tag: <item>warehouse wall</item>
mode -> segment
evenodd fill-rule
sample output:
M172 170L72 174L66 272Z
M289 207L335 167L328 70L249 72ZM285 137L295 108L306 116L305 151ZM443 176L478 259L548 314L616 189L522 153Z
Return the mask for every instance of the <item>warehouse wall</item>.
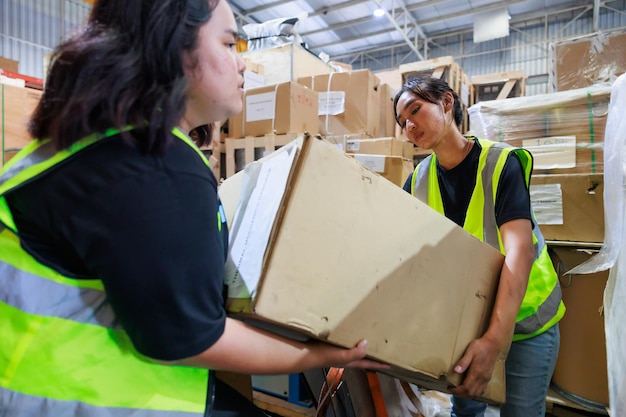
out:
M79 28L86 19L91 6L81 0L0 0L0 56L19 61L19 73L43 79L44 56L52 51L53 47Z

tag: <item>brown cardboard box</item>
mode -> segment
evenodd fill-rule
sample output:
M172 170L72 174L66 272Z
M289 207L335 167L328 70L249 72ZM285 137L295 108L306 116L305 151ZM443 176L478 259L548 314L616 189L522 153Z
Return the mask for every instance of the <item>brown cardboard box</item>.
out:
M227 279L233 292L229 301L241 318L277 331L292 331L292 337L309 337L346 347L352 347L362 339L368 339L368 357L392 364L389 373L424 387L443 391L462 380L452 369L470 342L484 333L489 321L503 261L500 253L472 236L454 223L344 153L334 145L320 139L303 138L248 166L245 171L227 179L219 189L231 232L231 248ZM485 398L496 403L504 400L504 353L497 364ZM292 157L294 163L288 166L283 192L277 195L277 178L253 175L260 172L280 173L282 165L271 164ZM276 218L259 220L266 209L276 202ZM272 225L264 240L255 235L261 225ZM262 199L244 198L251 193L259 194ZM239 201L240 215L232 219ZM238 290L234 284L247 283ZM256 265L253 275L248 268Z
M377 173L390 181L396 185L402 187L410 174L413 172L413 160L399 156L395 156L368 154L356 154L351 154L356 160L372 171Z
M393 101L397 90L396 90L388 84L384 83L379 86L380 98L380 122L379 135L383 137L388 136L395 136L396 126L397 125L394 114Z
M0 69L16 73L20 72L19 71L19 62L17 61L2 57L0 57Z
M557 42L551 46L551 56L550 85L553 91L563 91L587 87L598 82L607 82L611 83L620 75L626 71L626 31L610 33L599 33L572 39Z
M16 87L10 85L0 84L0 93L2 97L0 101L0 150L3 154L9 151L21 149L32 140L27 130L28 121L31 115L38 103L42 93L41 91L29 88ZM0 159L6 160L6 157Z
M469 108L471 130L473 134L481 138L508 143L514 146L527 148L534 156L534 174L603 173L603 156L604 134L611 91L611 87L607 85L595 85L587 88L530 96L480 102Z
M530 189L533 208L541 231L546 240L602 243L604 239L604 206L603 202L604 186L604 179L602 174L568 174L564 175L536 175L532 177Z
M597 250L583 247L567 247L550 245L549 247L553 253L553 262L561 281L563 301L567 308L567 312L559 324L561 339L558 357L552 380L558 392L568 398L584 405L586 400L601 405L600 410L609 405L609 395L607 371L607 357L603 314L602 313L604 291L610 271L604 271L588 274L562 275L574 267L586 261L597 252Z
M410 142L400 140L393 137L380 137L382 138L360 139L350 139L346 140L345 149L345 153L378 155L397 156L412 159L413 155L413 144Z
M338 135L360 133L370 137L378 137L380 129L380 95L378 90L380 81L370 70L364 69L345 73L326 74L299 78L298 81L319 93L319 130L322 135Z
M323 74L329 74L334 72L333 67L326 63L318 57L298 44L289 43L284 45L247 52L241 54L242 58L247 59L264 67L264 77L266 85L271 85L291 81L296 81L301 77Z
M243 112L229 119L229 137L240 138L246 136L259 136L267 134L284 134L292 132L318 134L318 100L316 92L296 82L287 82L278 84L245 90L243 102Z

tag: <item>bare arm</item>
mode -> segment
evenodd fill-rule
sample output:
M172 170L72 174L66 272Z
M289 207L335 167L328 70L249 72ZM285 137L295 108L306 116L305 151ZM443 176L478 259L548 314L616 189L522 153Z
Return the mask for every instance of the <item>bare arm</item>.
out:
M268 374L285 374L301 372L308 369L333 366L342 367L352 367L376 369L385 369L389 367L365 358L366 352L366 342L360 342L356 347L349 349L338 348L331 345L319 342L312 342L302 343L290 340L253 327L234 319L227 318L224 333L216 343L203 352L195 356L175 362L179 365L191 366L259 375Z
M450 391L456 395L477 397L483 394L491 377L495 363L499 355L512 339L517 314L526 291L530 272L534 259L534 249L532 241L532 226L530 221L526 219L518 219L503 224L500 228L502 239L506 254L492 315L488 329L482 337L472 342L455 368L456 372L462 373L467 371L463 384Z

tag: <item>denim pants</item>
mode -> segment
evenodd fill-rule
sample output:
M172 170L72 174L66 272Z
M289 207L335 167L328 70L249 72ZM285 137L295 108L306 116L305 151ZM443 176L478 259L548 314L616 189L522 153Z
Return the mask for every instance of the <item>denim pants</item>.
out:
M546 398L558 353L560 341L559 328L557 324L547 331L535 337L529 339L513 342L506 360L506 403L500 407L500 417L545 417ZM485 403L464 398L453 396L451 417L483 417L487 406Z

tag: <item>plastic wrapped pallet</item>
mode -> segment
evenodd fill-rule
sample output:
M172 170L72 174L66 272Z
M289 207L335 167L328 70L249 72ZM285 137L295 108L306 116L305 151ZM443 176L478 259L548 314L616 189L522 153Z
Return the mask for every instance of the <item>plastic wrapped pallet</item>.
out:
M529 150L534 156L534 174L603 173L603 141L611 89L611 85L603 84L580 89L532 96L480 102L469 108L471 133L482 138L509 143L514 146L521 146Z

